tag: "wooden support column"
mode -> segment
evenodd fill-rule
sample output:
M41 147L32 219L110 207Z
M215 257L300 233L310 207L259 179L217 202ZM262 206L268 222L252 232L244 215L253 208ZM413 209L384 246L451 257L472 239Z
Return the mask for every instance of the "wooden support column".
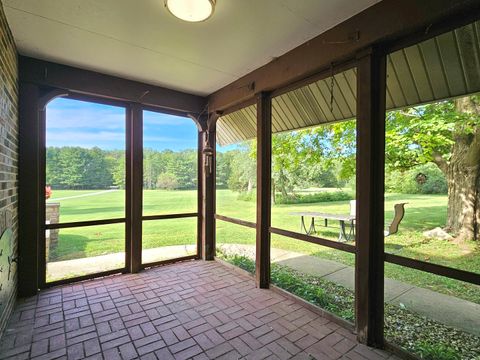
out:
M384 343L383 333L384 325L384 199L385 121L386 71L386 57L377 49L373 48L358 55L357 82L357 143L356 178L356 241L357 247L356 262L355 285L356 324L358 340L370 346L383 347Z
M197 257L202 258L203 247L202 240L203 218L202 214L203 204L203 174L202 170L203 162L203 156L202 152L203 146L203 132L201 127L199 125L199 130L197 140L197 215Z
M127 135L128 139L127 143L127 183L126 188L127 198L127 265L131 273L135 273L141 271L142 259L142 209L143 173L143 111L140 105L134 104L127 108Z
M216 128L215 124L218 117L216 114L212 114L206 123L206 127L201 132L201 144L198 149L202 152L202 156L201 167L197 170L202 172L202 209L201 220L202 224L201 247L202 250L201 255L202 260L213 260L216 254L215 223L215 215L216 165ZM204 153L207 143L212 150L210 160Z
M272 140L271 121L271 98L269 93L264 92L257 94L257 194L256 225L256 283L259 288L269 288L270 280L270 235L271 213L271 144Z
M41 199L45 197L44 190L39 188L40 178L40 158L38 150L40 145L41 127L39 116L39 107L38 100L40 95L37 85L21 82L19 92L19 209L18 213L19 219L19 242L18 246L19 262L18 275L19 296L23 297L35 295L39 288L39 281L40 241L45 238L41 234L42 227L40 214L44 205Z

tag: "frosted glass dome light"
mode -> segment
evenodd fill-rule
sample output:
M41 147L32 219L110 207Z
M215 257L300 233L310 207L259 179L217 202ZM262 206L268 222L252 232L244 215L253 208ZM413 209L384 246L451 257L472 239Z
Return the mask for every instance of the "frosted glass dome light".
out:
M199 22L204 21L211 17L214 11L216 0L165 0L164 4L167 9L171 14L180 19L185 21L192 22Z

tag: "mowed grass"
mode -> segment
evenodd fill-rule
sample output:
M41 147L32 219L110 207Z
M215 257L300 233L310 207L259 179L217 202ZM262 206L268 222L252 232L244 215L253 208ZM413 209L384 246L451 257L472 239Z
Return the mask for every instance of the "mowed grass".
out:
M425 238L422 232L437 227L443 227L446 221L447 205L447 195L427 195L385 194L385 219L388 224L394 216L394 204L407 201L405 216L400 225L399 233L385 238L385 251L407 257L470 271L480 273L480 245L472 241L459 244L443 240ZM385 262L385 277L398 280L428 289L459 297L480 304L480 287L475 285L391 264ZM300 218L289 213L301 211L312 211L343 214L350 213L349 201L334 202L304 204L276 205L272 206L272 226L293 231L300 231ZM352 266L355 264L355 256L349 253L273 234L271 241L273 248L280 248L336 261ZM236 200L237 195L227 190L217 190L217 213L250 221L255 222L256 203ZM255 245L255 230L217 220L217 243L237 243ZM338 228L327 229L317 226L318 236L336 240L338 236ZM331 227L339 226L334 222L330 222Z
M445 224L447 198L443 195L421 195L387 194L385 205L386 223L393 218L393 207L396 202L407 202L406 214L401 224L399 233L385 238L385 251L399 255L470 271L480 273L480 248L474 241L458 244L443 240L426 239L421 232ZM66 229L61 229L59 244L52 254L51 261L56 261L94 256L125 251L124 223L98 226ZM66 222L124 217L125 194L122 190L81 197L76 197L99 192L94 190L86 191L54 190L52 199L48 202L59 202L61 206L60 222ZM454 280L386 263L384 276L480 303L480 287ZM143 241L143 249L174 245L196 244L196 218L185 219L159 220L144 222ZM144 192L144 215L192 212L197 212L197 191L179 191L149 190ZM272 209L272 226L300 232L300 218L289 213L300 211L317 211L340 214L349 212L349 201L284 205L274 205ZM293 251L337 261L353 266L355 262L355 255L313 244L280 236L272 235L272 247ZM217 213L254 222L256 205L253 201L238 201L237 194L227 190L217 190ZM221 221L217 221L217 243L255 244L255 230ZM337 224L331 222L332 229L317 227L318 235L336 240L338 236Z
M51 250L50 261L58 261L82 258L121 252L125 251L125 224L110 224L94 226L60 229L58 246ZM114 191L54 190L52 198L47 203L60 203L60 222L71 222L93 220L121 218L125 218L125 192L121 190ZM188 218L144 221L143 226L143 232L142 237L144 249L175 245L188 245L196 243L196 235L197 218ZM175 191L149 190L144 192L144 215L152 215L197 212L196 191Z

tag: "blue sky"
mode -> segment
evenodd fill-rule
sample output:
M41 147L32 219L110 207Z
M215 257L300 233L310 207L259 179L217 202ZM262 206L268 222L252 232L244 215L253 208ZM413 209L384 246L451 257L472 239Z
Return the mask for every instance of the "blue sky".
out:
M57 98L47 105L47 146L61 147L66 146L77 146L89 148L96 146L106 150L125 149L125 112L124 108L63 98ZM197 127L191 119L182 117L148 111L144 111L144 147L159 150L169 149L175 151L197 148ZM236 144L224 147L218 147L217 151L223 152L236 148Z
M125 112L123 108L73 100L65 98L58 98L48 104L47 111L47 146L78 146L90 148L96 146L106 150L119 149L125 149ZM187 118L145 111L144 116L144 147L160 150L169 149L174 151L197 148L197 128L193 121Z

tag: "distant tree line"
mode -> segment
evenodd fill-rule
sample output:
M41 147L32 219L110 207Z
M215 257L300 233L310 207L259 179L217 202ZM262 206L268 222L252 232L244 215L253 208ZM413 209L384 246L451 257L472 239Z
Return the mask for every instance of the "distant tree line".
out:
M125 188L125 153L121 150L103 150L97 147L92 148L72 147L48 147L46 153L46 183L54 189L106 189L113 186ZM197 185L197 151L193 149L175 152L170 150L159 151L151 149L144 149L144 167L143 176L145 189L167 189L171 190L194 189Z
M90 149L79 147L48 147L46 153L46 183L54 188L71 189L101 189L115 185L118 179L117 174L119 164L123 155L121 152L112 151L108 152L96 147Z
M103 150L97 147L90 148L74 147L48 147L46 153L46 183L54 189L106 189L113 186L124 188L125 184L125 153L121 150ZM172 190L195 189L197 185L197 149L191 149L180 151L145 149L143 156L143 183L145 189L165 189ZM318 187L339 187L344 186L347 180L343 178L341 174L336 174L334 170L317 165L311 166L311 163L298 159L290 164L292 154L287 154L288 148L281 152L275 152L274 180L277 184L277 190L283 193L290 193L294 187L306 187L314 185ZM256 186L256 172L255 147L253 142L245 142L233 150L217 153L217 189L230 189L240 193L251 192ZM275 141L276 145L288 141L290 134L284 134L284 138Z

